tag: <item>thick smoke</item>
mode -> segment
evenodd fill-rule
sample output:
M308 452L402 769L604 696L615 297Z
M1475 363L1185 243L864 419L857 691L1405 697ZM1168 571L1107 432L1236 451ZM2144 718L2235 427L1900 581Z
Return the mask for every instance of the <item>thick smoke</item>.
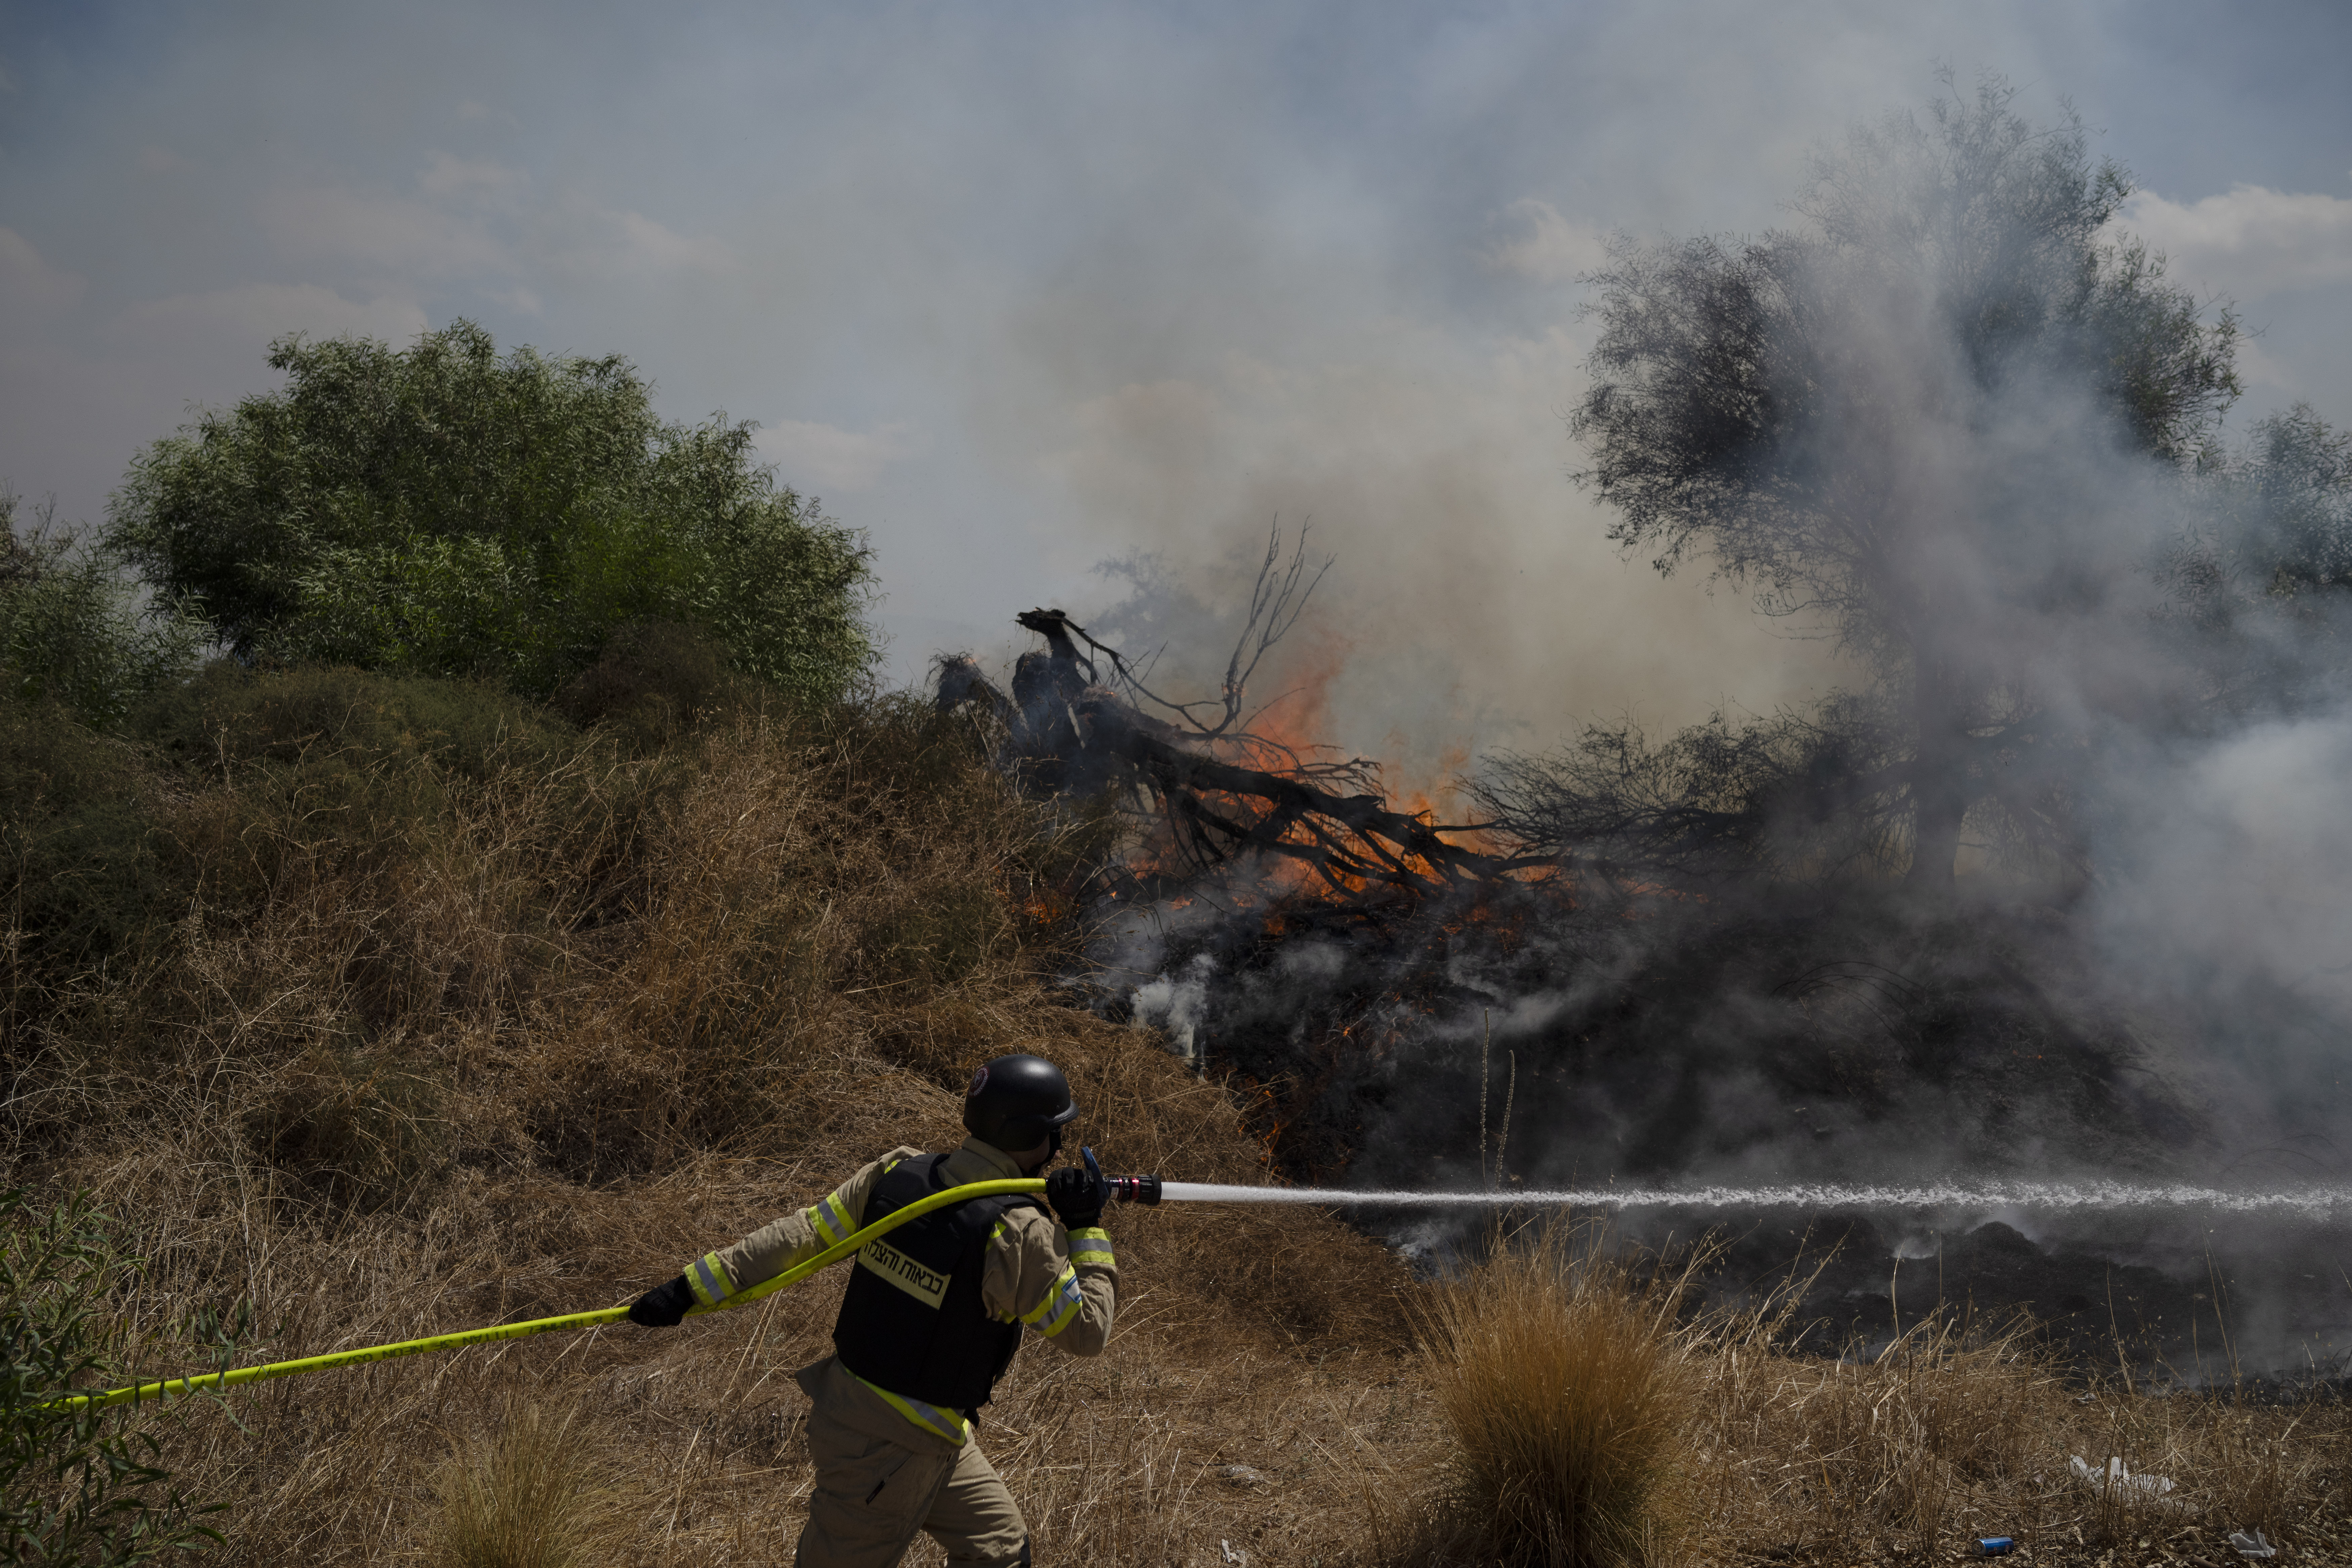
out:
M1497 836L1558 857L1558 877L1449 900L1197 902L1123 919L1107 947L1115 1005L1169 1031L1189 1056L1265 1086L1269 1159L1283 1173L1372 1184L1472 1184L1497 1179L1478 1125L1508 1126L1507 1183L1920 1181L1950 1174L2195 1177L2227 1185L2342 1178L2348 1163L2337 1076L2352 1016L2352 841L2340 807L2352 733L2345 700L2342 444L2305 415L2233 445L2222 426L2234 324L2186 295L2109 224L2126 190L2071 125L2033 132L1992 87L1855 135L1821 161L1787 230L1751 240L1619 244L1599 274L1591 386L1577 412L1590 481L1630 553L1706 573L1846 661L1842 692L1665 736L1605 724L1562 748L1487 755L1475 793ZM2014 1207L1914 1215L1877 1237L1900 1250L1997 1218L2063 1255L2086 1245L2178 1272L2214 1241L2202 1223L2063 1219ZM1133 646L1212 647L1217 615L1147 573L1129 573L1135 593L1102 623ZM1492 638L1492 626L1403 634L1393 621L1307 638L1294 670L1404 641L1433 658ZM2277 1349L2315 1326L2307 1312L2273 1303ZM2266 1257L2289 1243L2238 1228L2222 1242Z
M2352 831L2344 809L2347 776L2352 776L2352 713L2339 703L2316 711L2265 718L2206 739L2147 745L2126 782L2107 858L2116 869L2085 910L2108 964L2155 995L2189 999L2197 1011L2170 1044L2179 1070L2226 1130L2234 1168L2263 1179L2301 1179L2344 1171L2349 1149L2343 1089L2352 1024Z

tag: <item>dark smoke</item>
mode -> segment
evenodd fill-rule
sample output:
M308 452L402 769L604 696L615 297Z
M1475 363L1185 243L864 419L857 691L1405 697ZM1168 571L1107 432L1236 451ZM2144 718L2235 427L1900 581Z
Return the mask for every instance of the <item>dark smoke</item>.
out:
M2227 308L2206 309L2113 226L2128 179L2094 162L2081 127L2019 120L1999 82L1851 136L1819 162L1786 229L1750 239L1618 242L1591 279L1600 330L1573 425L1617 539L1661 568L1705 568L1754 595L1758 610L1833 644L1864 676L1851 689L1652 737L1629 722L1600 724L1554 752L1487 756L1470 781L1486 849L1542 868L1461 885L1370 885L1338 894L1269 879L1270 860L1233 860L1180 899L1106 920L1101 1003L1255 1091L1274 1175L1362 1186L1460 1185L1498 1179L1478 1131L1510 1106L1503 1181L2193 1177L2226 1186L2336 1179L2347 1173L2340 1072L2352 1037L2352 446L2307 410L2232 438L2221 423L2236 387ZM2211 1245L2250 1258L2316 1246L2326 1237L2194 1237L2019 1215L1879 1216L1850 1226L1859 1257L1887 1258L1997 1216L2044 1244L2179 1276ZM2312 1303L2263 1309L2298 1334L2321 1331Z

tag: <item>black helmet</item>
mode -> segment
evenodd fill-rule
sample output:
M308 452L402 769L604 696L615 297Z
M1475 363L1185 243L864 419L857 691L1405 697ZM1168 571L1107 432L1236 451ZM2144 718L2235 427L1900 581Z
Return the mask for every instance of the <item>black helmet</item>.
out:
M1034 1148L1078 1114L1066 1079L1059 1069L1037 1056L1023 1054L998 1058L976 1069L967 1088L962 1123L972 1135L1003 1151L1017 1152Z

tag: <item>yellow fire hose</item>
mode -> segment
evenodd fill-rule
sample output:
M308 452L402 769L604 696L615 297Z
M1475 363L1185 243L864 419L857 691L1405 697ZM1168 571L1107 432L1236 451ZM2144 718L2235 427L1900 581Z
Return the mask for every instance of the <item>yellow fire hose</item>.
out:
M128 1386L100 1394L73 1395L53 1402L53 1407L89 1407L230 1387L252 1382L563 1330L591 1327L624 1319L629 1308L620 1306L172 1380ZM736 1308L798 1282L858 1250L866 1242L927 1213L965 1200L997 1194L1043 1193L1046 1184L1043 1179L1002 1179L965 1184L923 1197L778 1275L730 1299L719 1310L695 1305L688 1315Z

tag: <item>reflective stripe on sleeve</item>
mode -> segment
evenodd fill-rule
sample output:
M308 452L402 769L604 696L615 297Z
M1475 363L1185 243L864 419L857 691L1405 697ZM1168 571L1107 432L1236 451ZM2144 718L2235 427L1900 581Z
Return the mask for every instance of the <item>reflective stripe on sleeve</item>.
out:
M862 1378L856 1380L912 1423L955 1444L961 1445L969 1436L967 1425L961 1414L896 1394Z
M688 1268L687 1276L691 1291L702 1306L717 1308L737 1291L717 1252L703 1255Z
M1049 1337L1056 1335L1076 1320L1084 1304L1074 1268L1066 1263L1055 1283L1036 1307L1022 1316L1021 1321Z
M830 1246L845 1239L856 1228L849 1221L846 1210L837 1191L803 1212L812 1228Z
M1073 1264L1094 1264L1115 1266L1115 1256L1108 1232L1098 1227L1084 1227L1068 1232L1072 1245L1070 1259Z

